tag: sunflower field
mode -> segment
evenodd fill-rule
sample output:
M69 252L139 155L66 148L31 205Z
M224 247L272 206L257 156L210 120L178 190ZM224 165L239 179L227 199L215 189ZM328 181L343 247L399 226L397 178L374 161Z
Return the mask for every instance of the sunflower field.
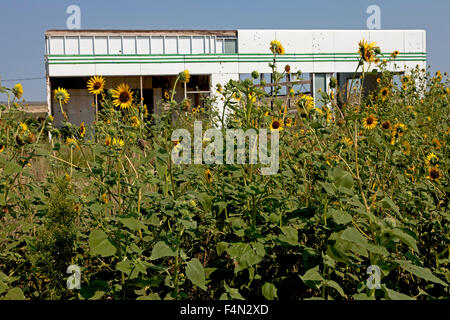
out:
M12 88L0 87L0 92L9 102L0 108L0 299L129 300L190 299L195 300L260 299L300 300L307 299L345 300L378 299L450 299L450 215L449 206L450 82L446 74L431 75L424 70L413 70L396 82L385 66L395 63L397 52L383 58L377 45L360 41L359 81L346 92L331 78L328 93L322 92L323 107L317 107L311 97L287 88L296 112L289 112L285 98L278 97L279 85L270 94L250 79L218 86L214 96L205 101L206 108L194 106L190 100L174 101L174 90L164 93L159 113L149 114L143 100L124 83L111 89L102 76L93 77L86 85L98 112L92 125L71 123L64 110L71 94L64 88L57 88L51 97L64 116L62 124L54 124L52 115L38 121L26 117L21 110L23 89L19 83ZM203 128L269 129L280 133L279 173L262 176L260 164L173 164L171 151L181 142L170 140L174 129L184 128L192 132L194 121L202 121ZM281 43L275 41L270 44L274 59L271 65L275 84L291 71L289 66L278 66L276 59L285 53ZM375 90L364 92L362 84L369 75L377 77ZM189 82L189 70L178 74L177 82Z

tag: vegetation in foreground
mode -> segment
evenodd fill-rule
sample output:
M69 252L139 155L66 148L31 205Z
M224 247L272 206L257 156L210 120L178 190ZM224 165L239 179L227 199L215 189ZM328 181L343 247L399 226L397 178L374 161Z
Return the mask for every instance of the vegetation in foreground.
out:
M414 70L396 85L385 66L395 63L397 53L384 57L376 44L359 43L361 83L369 76L377 76L378 89L366 95L356 86L345 93L331 78L329 94L322 93L325 107L317 108L310 97L287 88L297 112L289 113L285 99L277 97L279 85L270 94L250 80L218 86L216 97L206 99L203 106L193 106L190 100L173 101L174 90L165 93L160 114L149 114L138 96L125 84L108 90L103 77L92 78L87 85L98 112L96 122L90 127L71 124L64 108L71 95L62 87L54 91L54 98L66 118L61 129L55 128L51 115L41 121L23 120L18 110L23 92L20 83L11 89L0 87L1 92L8 96L8 105L1 107L0 124L0 299L244 299L255 298L280 299L449 299L450 223L448 170L450 91L448 78L439 72L432 78L423 70ZM259 164L173 165L170 152L180 141L170 141L173 129L184 128L193 131L193 120L201 120L204 128L269 128L280 132L280 169L277 175L262 176ZM275 41L269 45L274 55L273 80L278 83L291 70L287 65L282 72L277 71L276 58L285 53L282 45ZM81 288L67 289L69 265L80 266ZM381 289L368 285L368 266L379 266ZM177 81L189 81L188 70L178 74ZM218 112L217 103L223 104L226 111ZM343 99L349 93L353 99Z

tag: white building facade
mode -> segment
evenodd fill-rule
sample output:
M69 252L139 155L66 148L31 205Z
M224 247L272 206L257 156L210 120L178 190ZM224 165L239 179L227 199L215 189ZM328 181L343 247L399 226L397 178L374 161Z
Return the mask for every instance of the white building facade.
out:
M405 72L418 66L422 69L426 69L426 32L421 30L157 30L50 30L45 33L46 49L45 63L46 67L49 113L60 119L59 108L52 100L52 90L60 86L65 87L71 96L68 108L70 121L77 123L84 121L88 123L95 118L95 110L91 106L94 98L87 92L86 83L90 76L101 75L106 78L108 88L126 81L134 91L138 92L151 111L155 111L158 100L162 99L164 91L170 90L178 73L186 69L191 73L191 80L187 88L176 88L177 93L176 98L190 97L197 104L201 103L201 96L214 94L216 84L246 78L253 71L258 71L266 82L270 82L271 69L268 64L272 62L273 56L269 49L271 40L278 40L285 49L285 54L277 58L278 69L282 70L288 63L293 74L299 70L310 80L309 93L316 97L319 89L326 90L329 78L334 75L341 85L354 75L359 59L358 42L363 39L369 42L376 42L387 60L393 51L399 51L395 63L388 64L388 70L395 72Z

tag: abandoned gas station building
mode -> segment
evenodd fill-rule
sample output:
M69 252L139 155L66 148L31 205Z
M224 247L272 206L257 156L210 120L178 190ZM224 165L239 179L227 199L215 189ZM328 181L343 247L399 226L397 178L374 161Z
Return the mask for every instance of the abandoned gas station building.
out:
M49 113L55 116L55 122L59 123L61 116L58 105L53 101L52 92L58 87L66 87L71 97L67 110L72 123L79 124L83 121L90 124L94 119L93 96L86 90L86 82L91 76L100 75L106 79L107 87L114 87L123 82L128 83L133 91L139 92L150 112L154 111L164 92L171 89L178 72L188 69L192 78L185 88L182 84L177 85L175 99L189 98L197 105L201 103L201 96L214 95L216 84L224 84L231 79L236 80L249 78L252 71L258 71L265 82L270 83L271 70L268 64L272 62L273 56L269 49L271 40L278 40L287 52L277 60L280 70L288 63L292 72L302 71L305 80L293 88L311 94L318 101L318 90L326 91L330 77L336 77L340 86L344 86L353 76L359 60L358 42L363 39L369 42L376 42L387 59L393 51L399 51L395 64L388 64L388 70L401 73L414 68L426 69L426 35L424 30L147 30L48 30L45 35L46 48L45 57L48 109Z

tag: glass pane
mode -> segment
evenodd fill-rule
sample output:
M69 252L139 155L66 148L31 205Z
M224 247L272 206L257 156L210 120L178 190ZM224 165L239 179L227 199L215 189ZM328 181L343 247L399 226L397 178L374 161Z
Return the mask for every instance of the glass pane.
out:
M227 39L224 41L225 48L224 53L229 54L237 53L236 39L231 40Z
M323 102L321 96L322 95L318 92L320 88L322 92L326 92L326 74L324 73L316 73L314 76L314 89L315 93L314 94L316 107L320 108L323 106Z

